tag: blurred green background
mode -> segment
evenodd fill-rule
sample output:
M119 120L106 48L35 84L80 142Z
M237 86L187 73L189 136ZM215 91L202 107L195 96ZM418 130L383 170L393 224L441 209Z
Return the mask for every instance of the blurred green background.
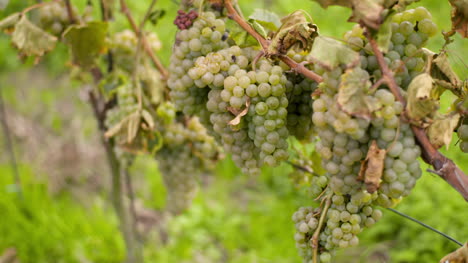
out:
M124 246L109 199L109 175L93 117L83 92L85 88L68 79L67 49L61 43L55 52L46 56L35 67L32 59L21 62L6 35L0 34L0 87L5 100L7 113L24 192L23 199L17 196L3 134L1 138L0 173L0 255L8 248L15 248L22 263L63 262L83 263L94 262L123 262ZM207 262L269 262L274 263L301 262L294 245L291 215L298 207L314 205L312 201L294 187L286 175L291 168L285 165L275 169L264 169L261 177L244 177L229 159L220 162L214 175L203 178L201 190L190 209L180 216L170 219L163 212L165 191L154 159L141 156L131 170L137 194L138 229L145 234L144 252L145 262ZM336 262L437 262L444 255L456 249L457 245L389 211L384 211L384 217L378 224L362 233L360 246L340 252ZM468 239L468 205L459 194L438 177L425 172L411 195L398 205L398 209L464 242ZM292 0L239 1L244 12L247 16L257 7L277 12L281 17L298 8L309 12L323 34L340 38L353 24L345 22L350 11L336 6L325 10L312 1ZM154 26L148 23L145 29L157 32L164 45L159 55L164 63L168 65L175 29L172 24L178 5L171 0L158 0L156 7L166 11L166 15ZM450 8L448 1L424 0L414 6L425 5L432 13L439 29L448 31L450 27ZM462 62L468 51L468 42L457 36L449 48L453 65L462 78L466 78L468 67ZM442 151L457 162L464 171L468 171L468 158L455 147ZM7 9L0 12L0 19L33 3L31 0L11 0ZM150 1L128 1L133 14L138 19L142 17ZM111 30L116 32L128 27L127 21L117 12ZM444 40L438 36L429 42L429 49L438 51ZM82 9L86 0L71 0Z

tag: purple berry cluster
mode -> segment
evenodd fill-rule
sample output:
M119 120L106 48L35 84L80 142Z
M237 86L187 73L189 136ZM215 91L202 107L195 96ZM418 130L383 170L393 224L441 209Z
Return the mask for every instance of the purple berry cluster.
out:
M187 13L182 10L178 10L178 15L173 23L181 30L187 29L191 27L194 20L198 17L198 13L194 10L192 10Z

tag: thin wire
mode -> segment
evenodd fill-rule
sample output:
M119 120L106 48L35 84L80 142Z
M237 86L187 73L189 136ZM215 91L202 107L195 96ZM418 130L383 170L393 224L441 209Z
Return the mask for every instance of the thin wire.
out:
M440 231L412 217L401 212L391 208L386 208L389 210L399 215L416 223L439 234L444 237L459 245L459 246L463 246L463 244L455 239Z

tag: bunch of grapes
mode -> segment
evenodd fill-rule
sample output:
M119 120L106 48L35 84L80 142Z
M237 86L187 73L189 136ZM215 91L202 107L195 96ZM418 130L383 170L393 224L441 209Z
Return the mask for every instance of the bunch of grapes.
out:
M138 43L138 38L133 31L127 29L120 32L113 34L110 40L109 40L114 62L119 67L128 72L132 72L138 64L139 67L147 67L149 63L148 57L142 51L140 54L140 60L136 62L136 53L138 48L142 49L143 47L141 43L139 48ZM158 36L154 32L150 32L145 34L146 41L150 46L153 52L157 52L162 48L162 44ZM159 75L156 70L154 70L155 74Z
M359 67L350 69L340 67L330 70L316 64L314 70L323 76L324 81L318 85L319 92L312 104L312 119L315 130L320 140L316 144L316 150L322 157L322 164L326 171L329 183L324 195L332 201L327 212L326 219L318 239L319 249L325 255L321 262L329 262L329 252L333 252L336 248L343 248L357 245L359 240L357 236L364 227L370 227L382 217L382 212L373 206L377 205L387 207L393 206L403 197L408 195L422 173L417 158L421 156L421 151L415 140L409 124L400 118L404 110L403 106L385 86L373 87L373 85L383 77L376 58L360 27L356 26L345 34L345 39L351 48L359 52L361 57ZM394 15L392 27L392 42L384 56L385 63L395 72L395 78L403 94L414 77L423 72L426 61L425 55L422 48L429 37L435 34L437 29L426 9L419 7ZM354 76L358 76L360 81L354 85L360 85L366 100L377 106L368 116L362 116L344 111L337 101L342 84ZM370 189L364 182L363 178L357 179L372 142L386 152L383 164L383 172L377 189ZM311 253L304 253L302 243L310 241L312 228L308 229L303 225L301 230L296 227L298 233L304 232L306 239L297 245L301 254L305 255L304 262L309 262ZM319 193L322 187L311 185L311 192Z
M462 124L458 129L458 136L460 140L459 145L460 148L462 152L467 153L468 153L468 125L466 124Z
M157 152L155 156L158 161L163 180L167 190L167 207L170 212L177 214L183 211L189 206L197 191L198 187L197 181L201 175L208 173L214 168L214 164L218 154L218 148L213 138L209 136L205 128L200 123L197 118L184 119L182 116L174 117L174 109L168 105L162 104L157 111L158 116L162 118L160 127L163 143L162 148ZM170 123L171 116L173 117Z
M233 42L225 31L224 18L221 13L207 11L199 13L191 28L186 28L177 33L176 44L171 61L169 86L171 90L170 95L178 109L189 115L195 114L222 146L225 151L232 155L234 161L246 174L259 174L261 165L275 166L288 158L288 145L286 141L290 134L304 140L310 134L312 122L310 116L312 109L310 93L318 86L315 82L284 72L288 68L285 64L279 63L263 58L258 59L259 52L251 48L241 48L235 45L229 46ZM303 56L290 52L290 56L297 59Z
M41 28L49 31L55 35L60 35L66 28L66 27L70 25L70 22L67 11L64 1L54 1L45 5L39 9L39 20ZM75 15L78 11L74 8L73 12Z

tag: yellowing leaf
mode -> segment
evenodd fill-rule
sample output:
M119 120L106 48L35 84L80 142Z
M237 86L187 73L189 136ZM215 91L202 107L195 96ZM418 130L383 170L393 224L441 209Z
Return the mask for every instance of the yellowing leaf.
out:
M141 115L143 119L148 125L150 130L153 130L155 126L155 124L152 116L148 111L143 109L141 113Z
M64 33L65 42L70 46L74 63L83 67L87 68L93 65L95 60L99 54L104 53L107 47L105 40L108 26L106 22L94 21L83 25L78 25L70 26Z
M12 42L16 48L18 48L23 55L30 56L42 56L46 53L50 51L54 48L57 41L56 37L46 32L34 24L29 21L26 16L22 15L20 19L16 24L12 36Z
M127 135L127 143L131 143L135 138L138 132L141 120L141 115L139 111L135 111L135 112L128 116Z
M438 97L434 94L435 90L432 77L428 73L424 73L415 77L411 82L408 88L407 103L407 114L410 119L414 121L420 121L424 119L429 118L435 113L439 106Z
M315 38L310 54L313 59L320 62L320 64L330 69L335 68L341 64L348 66L359 63L360 54L353 50L345 44L339 41L332 38L321 36Z
M452 6L452 12L451 16L452 24L452 29L459 33L462 37L467 38L468 36L468 0L449 0L449 1Z
M376 98L368 95L371 85L368 72L358 67L349 69L342 75L337 98L337 103L343 111L351 115L367 119L371 119L371 114L379 108L379 104Z
M20 20L21 16L21 13L15 13L5 18L0 21L0 30L5 30L14 27L16 23Z
M434 147L439 148L445 145L448 147L451 141L454 129L457 127L460 117L459 113L452 115L441 116L433 121L427 129L427 134L429 138L431 143Z
M379 188L381 179L383 173L384 165L384 161L386 154L386 150L382 149L379 149L375 140L373 140L367 154L366 159L362 162L359 174L358 179L364 181L366 185L368 193L373 193Z
M468 261L468 243L464 243L466 244L459 248L455 251L449 254L440 260L439 263L467 263Z
M385 22L381 25L377 33L377 37L376 38L378 46L381 51L385 53L387 52L391 41L392 33L392 19L393 15L390 15L385 18Z

